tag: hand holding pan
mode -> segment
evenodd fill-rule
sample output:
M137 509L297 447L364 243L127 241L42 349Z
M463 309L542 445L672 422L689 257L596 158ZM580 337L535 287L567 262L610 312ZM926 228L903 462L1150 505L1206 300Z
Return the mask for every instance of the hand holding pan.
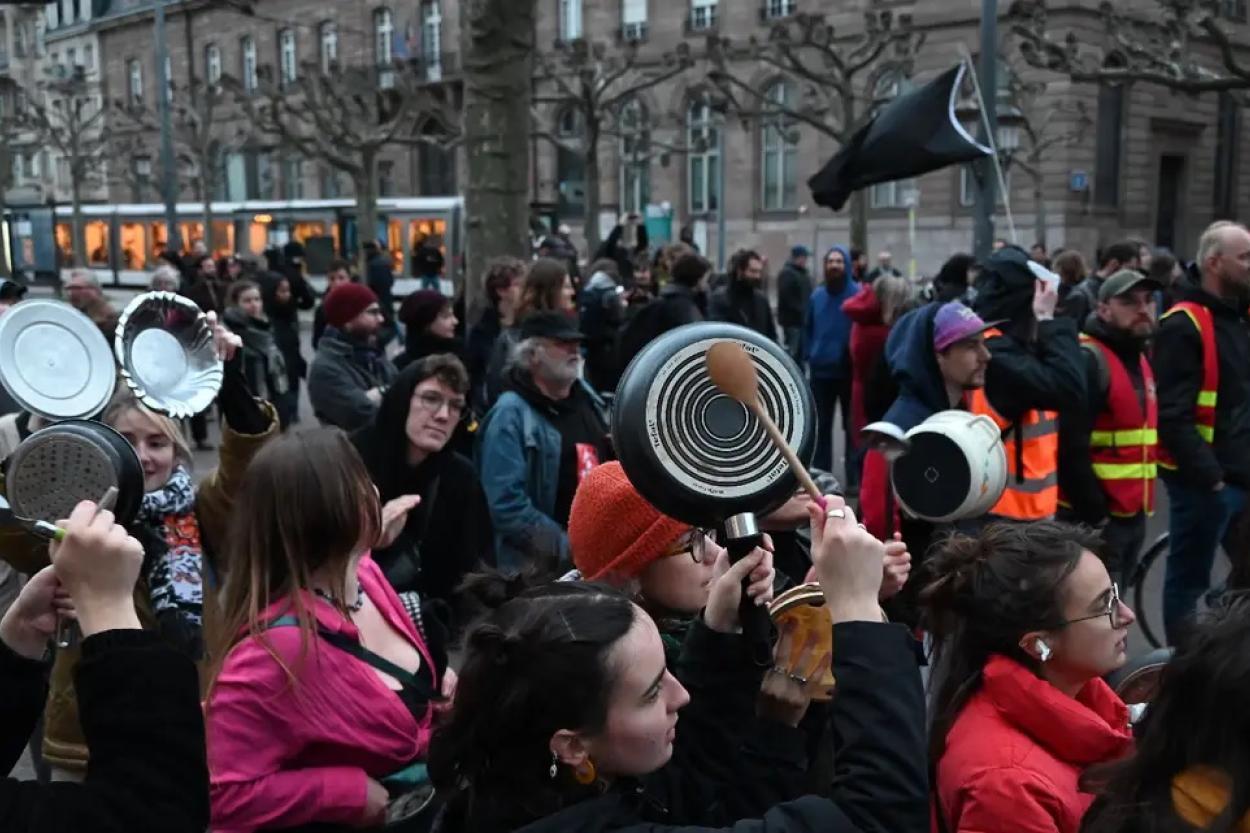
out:
M209 407L217 396L223 377L222 357L224 342L216 319L204 314L194 302L173 292L150 292L138 296L129 303L120 316L114 341L114 348L122 378L145 406L174 418L194 416Z
M79 639L81 633L74 621L58 614L56 642L58 648L67 648ZM112 511L119 493L116 487L111 486L98 502L96 516L101 512ZM54 527L55 531L54 540L59 541L63 539L65 534L64 530L59 527Z

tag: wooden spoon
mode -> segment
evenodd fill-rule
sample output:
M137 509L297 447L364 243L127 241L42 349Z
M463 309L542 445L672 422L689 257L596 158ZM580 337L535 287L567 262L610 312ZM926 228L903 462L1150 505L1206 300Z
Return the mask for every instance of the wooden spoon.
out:
M799 482L823 511L826 507L826 502L807 470L790 446L759 399L757 371L751 358L738 342L720 341L713 345L706 354L706 363L710 379L721 392L745 405L763 425L771 441L783 455Z

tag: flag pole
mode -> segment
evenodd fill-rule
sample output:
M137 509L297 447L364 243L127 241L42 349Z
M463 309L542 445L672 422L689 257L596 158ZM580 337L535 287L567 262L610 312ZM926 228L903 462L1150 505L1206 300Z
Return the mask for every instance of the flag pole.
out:
M978 109L985 131L987 140L993 152L992 161L1003 202L1010 235L1014 244L1019 244L1018 237L1010 204L1010 195L999 156L996 131L989 123L984 99L977 74L972 61L972 57L965 44L960 43L959 47L962 54L962 58L973 84L978 103Z

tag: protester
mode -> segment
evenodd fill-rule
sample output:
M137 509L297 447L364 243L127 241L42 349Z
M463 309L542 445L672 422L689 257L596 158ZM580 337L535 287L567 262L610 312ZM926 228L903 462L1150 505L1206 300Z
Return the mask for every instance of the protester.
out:
M66 538L49 549L51 565L35 575L0 622L0 767L11 772L36 725L47 693L45 656L61 615L74 616L82 635L82 660L75 671L75 706L80 713L93 763L83 785L22 783L8 778L0 787L0 828L7 832L128 833L142 829L167 833L203 833L209 821L204 727L193 661L142 629L133 596L143 561L143 547L114 522L113 514L84 501L61 524Z
M635 282L633 265L635 256L649 252L649 241L646 227L639 214L627 214L622 216L595 253L594 260L610 259L616 266L616 275L623 287L632 288ZM592 277L595 270L593 265L591 269Z
M305 310L313 309L316 303L316 297L305 275L306 262L305 257L305 249L302 243L297 240L290 240L284 245L281 269L273 270L275 274L280 274L288 280L291 293L298 309ZM269 276L260 276L264 279Z
M430 355L450 353L459 356L464 352L463 343L454 337L458 320L452 308L452 300L439 291L422 289L408 295L401 304L398 316L405 329L405 350L395 360L396 367L402 369L413 362Z
M813 282L806 266L811 252L806 246L798 245L791 248L790 258L780 271L778 278L778 294L777 313L787 351L797 362L804 361L802 340L803 328L808 302L813 290Z
M851 269L851 278L857 282L862 282L867 279L868 269L868 254L859 248L851 248L850 253L852 266Z
M852 384L850 348L851 321L842 308L845 302L856 295L861 286L847 275L846 265L851 258L845 247L833 246L823 260L823 284L811 294L805 319L803 340L817 414L817 439L812 464L817 469L831 471L833 466L833 427L836 409L840 407L845 437L846 472L845 485L851 493L858 491L859 475L851 462L855 443L851 433L850 411Z
M568 545L565 531L576 488L589 471L609 458L608 423L604 402L580 377L581 364L580 347L583 337L563 312L534 312L521 321L520 337L509 366L508 387L483 420L479 433L477 464L495 528L497 562L501 568L514 570L541 553L568 560Z
M262 284L263 307L271 325L274 341L282 355L287 373L287 392L274 401L284 430L299 421L300 384L307 374L307 364L302 353L298 302L292 293L289 279L279 276Z
M663 644L651 619L623 596L596 585L564 582L524 592L504 602L470 635L456 699L431 748L430 775L448 802L442 833L502 833L518 830L668 831L695 824L701 828L849 831L876 829L916 833L927 829L922 703L910 638L900 626L881 623L876 601L880 581L881 544L855 526L853 514L832 497L828 518L813 507L813 554L834 626L834 667L839 693L831 728L839 743L829 798L806 797L774 808L773 772L746 773L739 740L742 728L754 719L754 699L766 670L749 661L736 625L742 578L759 572L760 555L746 557L723 573L712 589L701 621L694 624L675 676L666 670ZM735 822L762 814L763 822ZM680 729L679 711L688 705Z
M212 676L205 706L214 829L238 831L291 828L314 823L361 827L381 826L391 794L415 788L412 766L424 760L436 703L446 682L446 657L414 624L369 553L371 546L389 543L403 525L403 514L383 520L378 495L358 454L341 431L323 429L285 434L259 453L239 487L238 501L249 510L234 515L229 538L232 563L223 591L221 633L213 653L219 668Z
M1020 248L1010 245L993 254L978 281L975 310L983 319L1005 322L985 333L991 357L984 390L973 391L969 398L970 411L991 417L1002 432L1008 464L1008 485L990 515L1025 521L1054 517L1058 507L1058 414L1084 406L1086 379L1074 319L1054 316L1057 297L1054 282L1038 279L1028 267L1027 255Z
M653 264L653 277L658 287L662 288L668 284L672 278L673 267L679 259L689 254L697 254L694 248L682 242L675 242L657 249Z
M315 351L326 326L325 318L324 299L339 284L358 282L353 275L351 265L347 260L337 259L331 262L326 279L327 284L322 303L317 306L314 315L312 335L312 346Z
M1048 254L1046 246L1044 242L1038 241L1030 248L1030 259L1048 269L1051 269L1051 260Z
M1067 295L1059 311L1061 315L1067 316L1076 321L1078 328L1083 327L1088 316L1097 306L1099 291L1104 281L1113 274L1124 269L1141 270L1142 266L1140 258L1141 244L1131 240L1125 240L1108 246L1100 252L1097 271L1086 278L1074 287Z
M162 264L155 269L150 279L148 287L149 291L177 292L180 284L180 276L175 268L166 264Z
M1135 833L1139 831L1245 830L1250 820L1250 797L1244 792L1250 768L1245 741L1248 730L1245 710L1229 706L1250 698L1250 654L1245 650L1250 637L1250 604L1243 595L1223 604L1191 630L1190 637L1169 659L1158 691L1136 727L1136 745L1130 757L1086 771L1080 788L1099 797L1085 817L1083 833Z
M584 351L586 379L595 390L605 392L614 391L622 368L617 367L617 336L625 320L627 303L624 286L619 282L618 266L614 261L606 258L594 262L589 269L591 276L581 293L578 311L579 328L585 335Z
M1065 410L1060 421L1060 463L1061 517L1100 527L1111 575L1123 586L1128 587L1145 539L1148 516L1153 515L1158 421L1155 379L1146 352L1155 330L1155 293L1161 288L1152 278L1132 270L1121 270L1104 281L1099 291L1099 303L1081 338L1084 349L1087 391L1085 408Z
M481 414L487 410L487 372L496 342L504 330L514 326L521 299L521 290L526 268L525 264L517 258L501 257L490 261L483 282L487 303L478 321L469 331L467 342L467 363L471 384L470 404Z
M1158 311L1162 313L1169 309L1175 301L1174 288L1177 283L1183 280L1185 273L1183 266L1173 253L1165 249L1161 248L1154 251L1151 258L1151 265L1148 273L1152 279L1159 283L1163 288L1158 297Z
M881 251L878 255L878 264L868 274L865 280L869 283L873 282L878 278L884 275L901 277L902 273L892 265L892 253L888 251Z
M633 286L628 289L627 296L628 311L627 316L639 308L649 303L657 297L659 287L652 266L652 259L648 252L635 252L632 259L633 273Z
M1177 301L1162 319L1154 346L1154 366L1157 382L1161 475L1168 493L1170 541L1163 595L1164 624L1169 644L1176 644L1201 595L1208 589L1216 550L1233 520L1246 507L1246 490L1250 485L1250 340L1245 299L1250 288L1250 233L1241 225L1225 224L1207 230L1198 245L1199 279L1179 282L1173 287Z
M379 309L383 317L382 324L377 334L377 346L384 350L398 334L395 319L393 290L395 282L391 252L374 241L370 240L363 243L366 262L366 274L365 283L376 297Z
M777 341L777 334L769 301L762 288L764 261L756 251L740 250L729 261L729 279L727 284L713 291L709 300L707 319L714 321L722 321L748 327L767 338Z
M947 303L951 301L959 301L967 305L971 304L970 288L976 258L968 254L959 253L952 256L943 264L933 281L934 300L940 303Z
M568 270L560 260L549 258L541 258L532 263L526 273L521 292L521 298L512 327L503 329L495 344L488 366L486 378L487 395L486 406L491 407L502 393L507 382L507 365L517 343L520 339L520 325L524 318L535 312L558 311L571 320L576 316L576 293Z
M292 407L298 405L298 401L292 403L289 398L289 378L285 358L276 341L272 325L265 313L260 287L252 281L239 281L230 287L229 305L223 317L224 322L243 342L242 354L243 370L250 389L262 398L274 404L285 429L293 415Z
M321 340L309 371L309 397L315 414L321 422L351 431L366 425L377 411L386 388L398 374L395 366L385 357L378 340L385 319L375 294L367 286L350 283L338 286L326 297L324 305L328 327Z
M407 521L389 547L375 549L372 556L417 622L423 601L436 601L455 608L455 592L463 577L481 565L494 565L494 539L487 501L472 462L456 452L451 441L457 429L469 415L467 371L455 356L435 353L405 367L388 390L372 423L352 436L383 502L383 518L401 509L405 500L415 495L421 501L407 513Z
M931 581L920 595L934 647L930 756L938 830L961 831L1031 830L1076 833L1093 796L1080 791L1077 781L1085 767L1115 760L1131 750L1128 709L1101 677L1125 663L1129 628L1135 620L1097 555L1098 537L1085 530L1048 520L1025 524L991 523L977 537L953 536L929 559Z
M445 259L441 250L436 246L424 242L414 250L412 271L413 275L421 281L421 290L442 292L440 285L445 267Z
M1059 297L1061 304L1065 302L1070 292L1088 276L1088 270L1084 259L1079 251L1072 249L1062 251L1054 258L1053 269L1060 277Z
M865 411L866 388L870 383L872 372L883 353L887 337L895 321L913 307L911 286L904 278L886 275L869 284L862 285L857 293L842 303L842 311L851 321L849 352L852 380L850 419L850 431L855 438L867 422Z
M66 298L70 304L80 311L84 311L91 302L105 299L98 278L89 269L77 268L72 271L63 288Z
M204 313L213 312L221 315L229 305L229 293L230 281L218 275L216 262L210 256L204 256L190 262L191 275L182 293L195 303Z
M657 299L636 312L623 328L619 340L619 365L623 370L641 350L654 339L675 328L703 320L700 304L700 295L712 266L705 259L694 253L680 255L671 268L670 280L661 289Z

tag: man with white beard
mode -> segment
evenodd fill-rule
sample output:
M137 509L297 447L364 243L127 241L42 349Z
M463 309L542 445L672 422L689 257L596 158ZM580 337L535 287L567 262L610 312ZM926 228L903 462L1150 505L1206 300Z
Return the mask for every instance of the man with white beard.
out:
M535 555L558 554L562 561L569 561L566 530L573 497L582 478L593 468L611 457L605 402L581 379L583 335L563 312L534 312L521 322L520 339L511 357L507 389L482 422L476 460L495 529L497 565L504 569L517 569Z

